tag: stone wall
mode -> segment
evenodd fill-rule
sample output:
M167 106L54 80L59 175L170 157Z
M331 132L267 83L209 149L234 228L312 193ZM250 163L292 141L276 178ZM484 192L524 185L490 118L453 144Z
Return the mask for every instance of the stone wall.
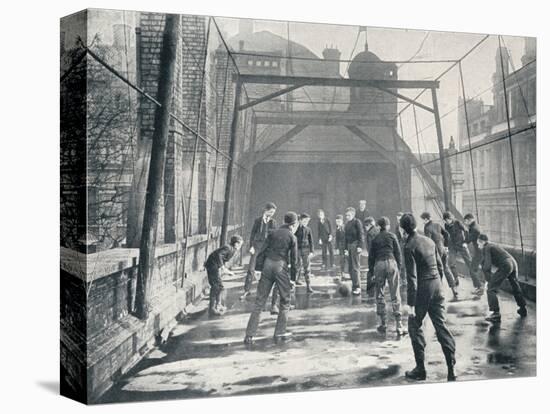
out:
M62 389L65 396L80 396L79 401L93 404L121 376L143 357L157 342L161 335L166 336L175 324L177 318L185 315L187 307L200 299L207 286L206 272L202 269L207 247L210 252L219 245L219 231L207 240L206 236L196 236L190 239L185 261L181 249L177 249L175 244L162 246L157 249L155 269L151 286L151 296L152 310L148 319L143 321L133 316L139 256L139 249L114 249L86 255L66 248L61 248L61 353ZM187 277L182 281L177 278L178 269L184 266ZM232 227L230 234L238 230Z

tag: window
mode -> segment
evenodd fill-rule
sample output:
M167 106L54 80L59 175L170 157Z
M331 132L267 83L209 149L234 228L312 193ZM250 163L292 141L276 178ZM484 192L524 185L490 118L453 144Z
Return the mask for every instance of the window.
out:
M265 68L266 67L269 67L270 65L270 61L267 61L267 59L264 63Z
M258 60L257 62L256 60L256 66L260 67L261 65L262 67L262 61Z
M272 61L272 67L278 67L278 62L276 61Z
M248 60L247 62L248 66L253 66L254 63L253 60Z

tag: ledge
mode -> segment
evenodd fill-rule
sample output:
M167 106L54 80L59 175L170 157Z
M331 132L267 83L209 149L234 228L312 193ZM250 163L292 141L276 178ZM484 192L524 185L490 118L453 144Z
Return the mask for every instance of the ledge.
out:
M90 283L95 280L105 277L114 273L126 270L137 266L139 262L139 248L118 248L87 254L63 247L60 247L60 266L62 270L76 277L86 283ZM158 245L155 250L155 257L157 258L176 253L178 247L177 243ZM188 239L188 248L207 242L208 238L206 234L192 235ZM220 228L216 227L210 234L210 240L216 239L220 233ZM241 227L237 225L228 226L228 232L233 231ZM184 246L183 242L178 246Z

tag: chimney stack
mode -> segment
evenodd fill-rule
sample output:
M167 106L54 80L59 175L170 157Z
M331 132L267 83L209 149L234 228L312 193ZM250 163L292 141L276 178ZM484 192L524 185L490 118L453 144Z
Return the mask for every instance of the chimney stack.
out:
M338 48L331 45L331 47L326 47L322 53L324 59L328 61L322 65L327 68L327 74L330 76L340 75L340 64L339 60L341 56L341 53Z

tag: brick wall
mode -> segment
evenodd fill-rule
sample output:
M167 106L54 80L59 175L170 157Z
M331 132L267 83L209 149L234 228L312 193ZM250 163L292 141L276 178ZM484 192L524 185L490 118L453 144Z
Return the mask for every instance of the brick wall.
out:
M132 190L120 208L129 219L115 225L109 230L121 241L127 233L127 243L100 245L96 254L91 249L85 254L77 253L79 233L75 231L71 241L62 250L61 305L61 336L62 386L65 395L76 395L81 402L94 402L121 375L137 362L153 344L158 333L173 326L176 317L186 306L200 297L207 283L202 265L208 252L219 246L219 234L228 162L176 121L171 121L158 232L156 265L151 288L153 312L145 322L133 317L135 298L139 241L156 107L152 102L134 93L129 107L136 110L124 114L116 128L107 129L105 136L106 151L87 151L98 159L113 147L132 125L138 127L138 132L132 136L134 146L131 158L122 158L116 169L89 168L88 175L98 181L101 192L86 186L85 168L79 177L81 186L62 187L68 195L72 191L78 200L78 188L90 194L81 198L84 204L74 211L87 212L86 203L103 199L106 189L110 194L122 187ZM183 16L176 65L177 72L171 111L215 146L219 141L222 151L229 153L230 131L234 105L234 67L213 25L210 26L211 41L207 42L208 18L197 16ZM139 13L133 21L137 26L122 28L127 34L139 29L135 48L130 52L138 57L129 60L130 67L126 70L124 54L127 49L113 44L96 43L98 49L110 64L153 97L157 95L160 57L166 15L154 13ZM120 112L127 107L128 88L95 62L83 67L85 85L90 73L94 74L92 81L97 99L121 97L100 107ZM232 208L241 212L242 172L234 178L241 183L234 187ZM245 130L250 131L250 115L239 126L237 148L244 149ZM91 132L83 130L80 142L85 154ZM70 141L62 138L65 160L72 156ZM94 110L82 111L84 121L88 116L89 126L97 119ZM92 220L81 217L81 230L93 229ZM187 240L184 228L190 216L191 231ZM194 170L193 163L194 143L198 142ZM97 27L110 27L103 21Z

